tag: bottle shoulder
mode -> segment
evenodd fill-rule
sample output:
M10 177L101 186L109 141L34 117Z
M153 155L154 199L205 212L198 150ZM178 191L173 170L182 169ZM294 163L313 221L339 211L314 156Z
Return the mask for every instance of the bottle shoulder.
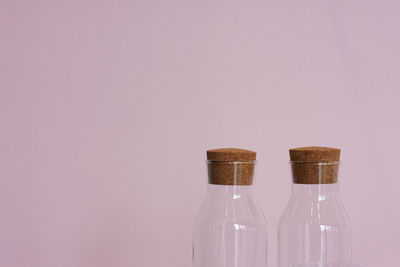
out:
M328 225L347 228L350 228L350 221L339 197L323 198L291 197L285 210L280 219L279 225L282 227L286 225L301 224L309 224Z
M252 198L249 197L245 199L228 200L220 201L213 201L207 198L202 205L195 222L195 225L203 224L201 225L212 224L231 225L236 228L244 226L261 226L266 224L264 216L259 206L256 201Z

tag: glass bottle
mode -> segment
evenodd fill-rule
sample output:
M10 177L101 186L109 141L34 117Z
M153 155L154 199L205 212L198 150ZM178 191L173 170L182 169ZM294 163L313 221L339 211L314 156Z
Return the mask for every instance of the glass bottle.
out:
M208 191L194 225L193 259L194 267L266 267L267 233L265 220L261 210L252 195L256 153L251 151L239 149L218 149L207 151L208 185Z
M279 222L278 239L278 267L313 266L319 267L342 266L351 266L351 228L349 220L339 196L337 179L340 161L340 149L317 147L290 149L291 167L293 179L291 196L288 204Z

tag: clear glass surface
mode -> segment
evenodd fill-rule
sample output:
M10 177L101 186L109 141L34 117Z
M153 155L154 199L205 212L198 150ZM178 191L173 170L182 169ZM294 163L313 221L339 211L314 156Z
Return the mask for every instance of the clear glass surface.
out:
M258 205L252 195L253 185L220 185L208 184L208 192L194 225L193 262L195 267L266 267L267 259L267 233L265 219Z
M278 230L278 266L281 267L344 267L351 266L351 229L350 222L340 199L338 189L338 183L320 184L297 184L293 183L291 195L289 202L280 220ZM321 181L325 180L324 176L326 172L321 168Z
M317 263L310 263L298 265L295 267L364 267L362 266L357 264L347 263L323 263L319 262Z

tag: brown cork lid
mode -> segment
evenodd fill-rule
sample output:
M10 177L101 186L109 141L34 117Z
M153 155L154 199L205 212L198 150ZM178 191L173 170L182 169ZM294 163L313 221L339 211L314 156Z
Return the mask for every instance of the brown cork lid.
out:
M219 148L221 149L216 149L208 150L207 153L207 160L228 161L252 161L256 159L256 152L248 150L235 148Z
M340 149L335 148L323 147L312 146L310 147L306 147L294 148L289 150L290 158L291 161L302 162L335 162L340 160Z
M256 159L256 152L248 150L243 149L231 148L222 148L220 149L207 150L208 169L209 184L229 185L250 185L253 183L255 159Z
M325 147L302 147L298 148L289 149L292 170L293 182L300 184L323 184L336 183L337 181L340 156L340 149Z

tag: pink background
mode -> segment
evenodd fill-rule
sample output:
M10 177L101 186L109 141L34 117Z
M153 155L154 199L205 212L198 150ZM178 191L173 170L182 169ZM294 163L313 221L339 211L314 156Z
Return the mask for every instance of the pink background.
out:
M278 220L287 202L290 190L287 148L308 145L324 145L342 148L341 196L353 224L353 260L368 266L399 267L400 209L399 153L400 63L399 1L302 0L298 1L148 1L142 0L110 1L22 1L2 0L0 7L0 266L75 267L163 266L180 267L191 266L192 224L206 191L205 149L219 147L237 147L253 149L258 152L258 174L255 193L269 223L269 266L276 267L276 231Z

